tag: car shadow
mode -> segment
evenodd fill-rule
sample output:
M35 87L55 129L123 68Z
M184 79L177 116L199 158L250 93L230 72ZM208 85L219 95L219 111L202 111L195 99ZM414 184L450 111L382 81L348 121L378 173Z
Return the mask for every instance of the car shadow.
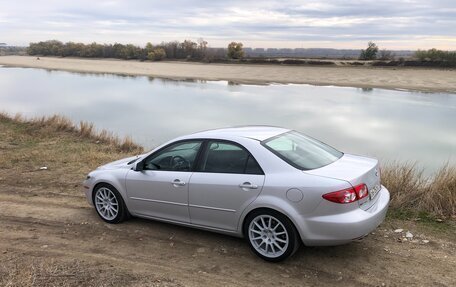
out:
M151 235L195 246L210 246L213 250L222 249L223 256L239 256L256 262L254 263L262 262L271 264L262 260L253 254L244 238L237 237L194 228L173 224L134 217L123 224L136 229L140 228L144 233L144 235ZM326 261L330 260L335 264L341 264L353 259L366 256L366 252L368 237L367 238L349 243L344 245L334 246L310 247L302 245L294 256L281 263L287 265L297 265L313 263L317 260ZM368 252L372 253L373 249Z

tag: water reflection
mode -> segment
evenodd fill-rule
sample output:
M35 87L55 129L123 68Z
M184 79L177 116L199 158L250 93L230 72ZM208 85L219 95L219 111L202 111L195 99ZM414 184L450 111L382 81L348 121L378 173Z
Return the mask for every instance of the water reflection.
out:
M67 73L77 75L84 77L95 77L102 78L106 77L123 78L133 78L137 77L135 75L125 74L116 74L101 72L85 72L69 71L65 71L65 73ZM45 69L46 73L50 74L51 75L62 72L62 70L54 69ZM35 70L34 68L23 68L26 69L30 69Z
M307 133L347 152L370 155L389 160L403 160L423 162L429 170L440 166L442 162L449 160L454 163L456 151L456 94L415 93L375 89L363 89L301 85L241 85L223 81L180 80L143 77L122 76L109 74L77 73L16 68L2 68L0 72L0 109L11 113L20 112L27 116L42 115L57 113L65 115L76 121L83 120L94 122L97 127L111 130L121 135L131 135L137 141L150 148L179 135L217 127L252 124L285 126Z
M148 76L150 77L147 77L150 82L158 82L164 84L168 83L174 85L179 85L185 83L201 83L203 84L207 82L207 80L194 79L184 78L175 79L169 78L160 78L154 77Z

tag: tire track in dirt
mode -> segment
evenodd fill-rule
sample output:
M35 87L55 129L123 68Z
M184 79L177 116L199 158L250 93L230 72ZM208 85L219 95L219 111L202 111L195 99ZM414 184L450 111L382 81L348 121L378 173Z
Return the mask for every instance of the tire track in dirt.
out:
M317 285L334 286L342 284L352 286L379 286L383 283L390 287L411 284L418 286L428 286L433 285L454 286L456 265L454 243L433 238L433 243L425 245L398 243L393 236L385 237L392 226L380 227L374 234L360 242L338 247L302 248L295 257L281 264L263 262L252 254L243 240L222 235L136 218L119 225L110 225L102 222L88 205L83 197L67 196L50 196L38 193L34 196L28 196L25 189L13 192L0 192L0 259L17 258L27 261L54 258L57 262L71 259L85 262L86 266L103 266L102 272L108 272L111 267L140 280L148 278L158 278L170 286L224 285L229 286L288 286Z

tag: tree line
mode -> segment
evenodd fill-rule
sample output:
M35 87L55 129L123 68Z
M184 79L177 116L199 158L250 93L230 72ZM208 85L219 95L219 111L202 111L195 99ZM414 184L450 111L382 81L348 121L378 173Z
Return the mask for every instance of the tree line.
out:
M7 46L6 44L2 43L0 43L0 56L11 55L24 55L26 54L26 50L24 47L14 46Z
M415 57L421 61L441 62L447 64L447 66L456 66L456 51L446 51L440 50L433 48L434 49L424 50L419 50L415 52Z
M149 60L156 61L166 59L176 59L199 60L224 58L239 59L243 57L244 53L242 47L242 43L233 42L228 45L227 49L221 48L208 48L208 42L201 39L196 42L190 40L166 42L156 45L149 42L143 47L131 44L122 44L118 43L112 44L101 44L94 42L89 44L70 42L65 43L56 40L52 40L30 43L27 52L30 55L69 57L110 58L126 59Z
M418 50L414 53L413 57L414 59L407 61L406 65L427 66L454 67L456 66L456 51L444 51L433 48L428 50ZM384 49L380 51L378 47L374 42L370 41L367 48L363 50L361 50L359 58L361 60L371 60L392 61L389 63L394 64L404 65L406 61L404 59L400 59L400 61L394 61L395 55L390 51Z
M89 44L70 42L64 43L60 41L54 40L43 41L30 44L26 50L29 55L34 55L68 57L111 58L144 60L157 61L166 59L187 60L215 62L219 62L228 61L232 59L244 62L289 64L300 64L303 62L297 60L291 63L292 60L281 61L277 61L261 57L248 59L244 59L245 53L242 42L232 42L225 48L209 48L207 42L200 38L195 42L190 40L165 42L155 45L149 42L143 47L131 44L101 44L94 42ZM433 66L452 67L456 66L456 51L445 51L434 49L416 51L413 58L406 60L400 57L399 62L395 60L396 56L393 52L385 49L381 50L374 42L369 42L367 48L360 51L359 60L380 60L373 63L373 65L381 65L382 61L391 65L404 65L404 63L419 66Z

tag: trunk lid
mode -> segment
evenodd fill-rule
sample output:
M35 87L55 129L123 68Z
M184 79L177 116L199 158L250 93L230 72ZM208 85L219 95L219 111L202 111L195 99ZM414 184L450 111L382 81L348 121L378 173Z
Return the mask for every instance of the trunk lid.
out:
M340 159L326 166L317 169L304 171L306 173L321 176L347 181L353 186L364 183L367 186L369 194L368 196L358 201L359 206L364 210L369 209L375 201L377 197L376 197L381 188L380 177L379 163L377 159L347 154L344 154Z

